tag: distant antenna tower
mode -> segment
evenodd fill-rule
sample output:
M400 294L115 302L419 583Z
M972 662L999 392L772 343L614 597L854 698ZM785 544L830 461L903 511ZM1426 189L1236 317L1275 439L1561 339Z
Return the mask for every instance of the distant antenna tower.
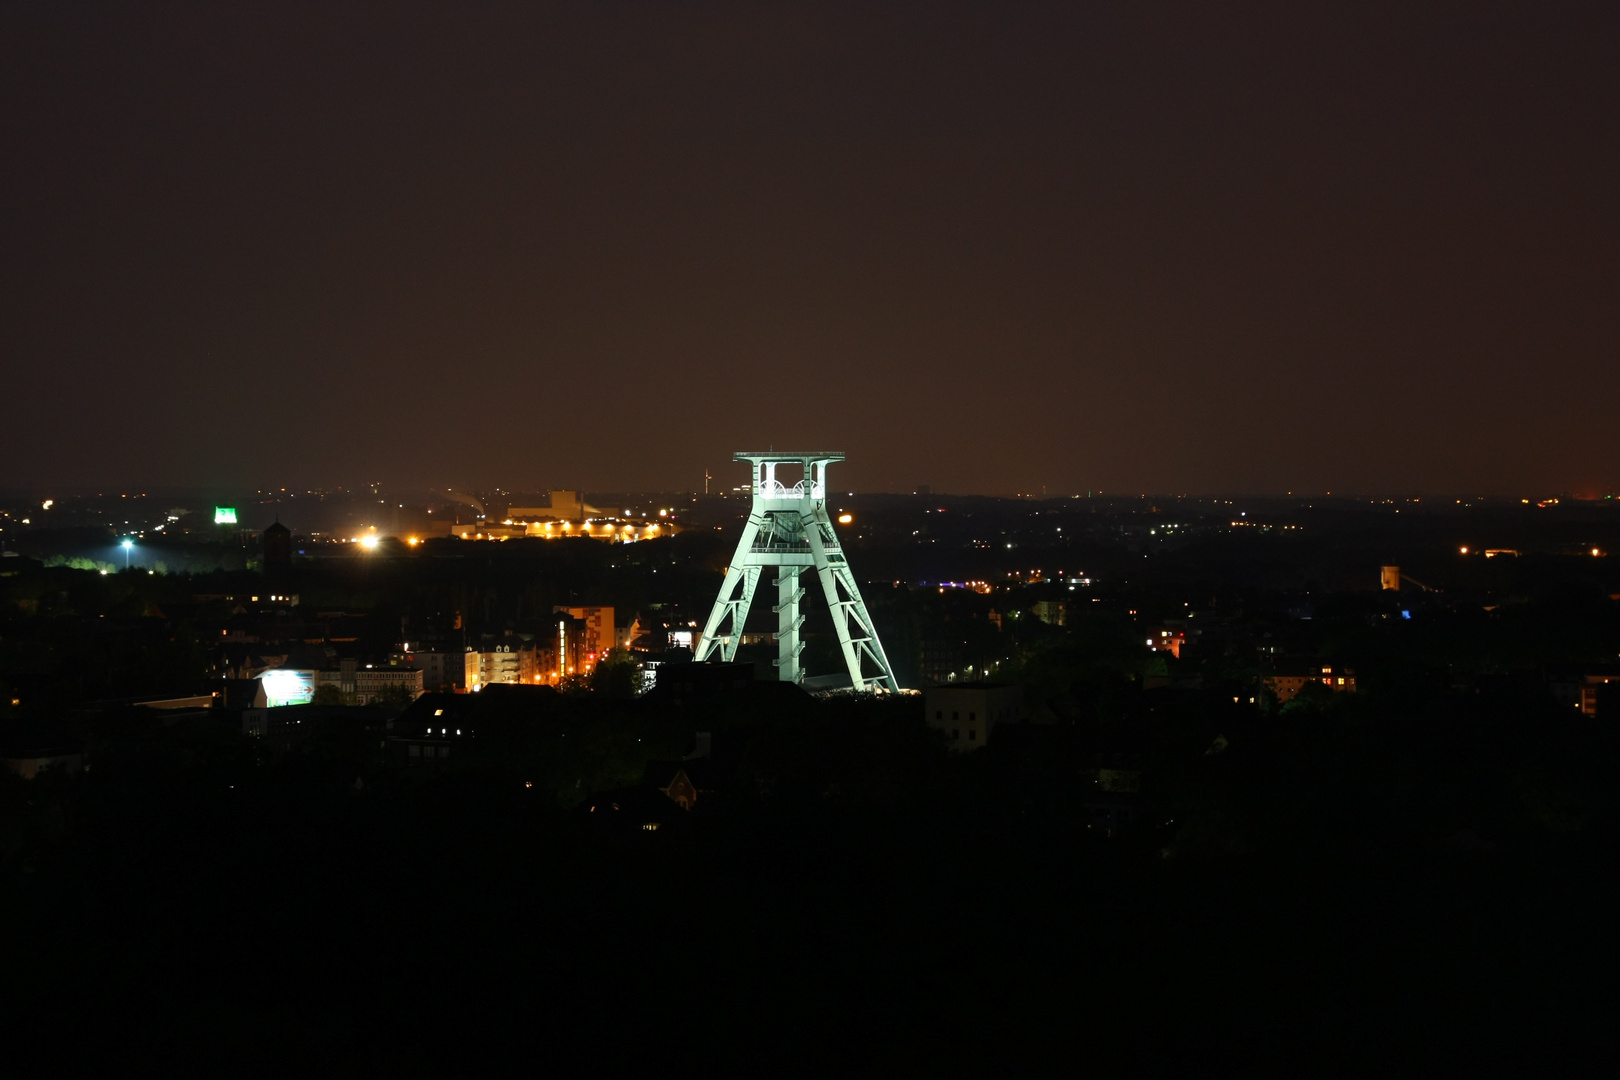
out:
M776 567L778 630L778 680L798 684L802 679L800 629L804 622L799 603L807 591L799 585L801 569L813 566L819 577L855 690L899 688L826 511L826 469L830 463L845 460L842 452L737 452L732 459L749 462L753 473L752 509L695 652L695 660L708 660L718 651L723 661L732 661L741 642L744 623L763 569ZM791 488L776 479L776 469L783 464L802 468L803 478Z
M706 467L704 473L704 479L705 483L704 488L704 494L707 496L710 492L710 482L712 477L708 469Z

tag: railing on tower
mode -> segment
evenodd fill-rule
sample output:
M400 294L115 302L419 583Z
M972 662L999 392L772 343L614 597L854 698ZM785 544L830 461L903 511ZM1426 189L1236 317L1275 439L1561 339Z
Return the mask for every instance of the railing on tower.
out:
M805 497L806 481L801 481L790 488L775 479L761 479L756 486L756 491L761 499L788 499L797 500ZM810 497L814 499L825 499L825 482L818 482L810 485Z

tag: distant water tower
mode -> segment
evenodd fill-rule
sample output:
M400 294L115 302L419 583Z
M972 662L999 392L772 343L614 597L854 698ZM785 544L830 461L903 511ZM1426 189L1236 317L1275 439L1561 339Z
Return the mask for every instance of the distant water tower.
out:
M1383 565L1381 569L1381 586L1383 590L1400 591L1400 567L1392 565Z
M290 530L277 520L262 533L263 545L263 564L265 569L290 567L292 559L292 536Z

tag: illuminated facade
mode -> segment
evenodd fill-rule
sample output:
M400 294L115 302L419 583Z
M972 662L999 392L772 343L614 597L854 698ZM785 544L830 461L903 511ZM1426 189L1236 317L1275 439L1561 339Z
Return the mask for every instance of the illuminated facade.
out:
M578 607L557 606L553 608L553 614L565 614L581 623L579 648L584 652L583 667L587 671L595 666L615 645L615 612L612 606Z
M479 685L480 671L480 654L475 650L467 648L450 648L433 645L420 645L414 650L410 649L411 643L407 642L389 658L390 665L417 667L422 670L424 689L431 692L441 692L471 689Z
M806 591L799 582L802 569L813 567L819 577L854 689L899 689L826 510L826 472L828 464L845 459L842 453L739 452L733 460L749 462L752 472L752 508L693 659L733 661L742 639L746 617L762 572L771 567L776 571L778 630L778 679L796 684L802 681L800 629L805 621L799 606ZM790 486L776 475L784 468L803 476Z
M1060 601L1047 601L1043 600L1036 603L1033 608L1033 613L1037 619L1049 625L1060 627L1066 626L1066 604Z
M1576 699L1572 702L1582 715L1595 718L1601 716L1608 720L1603 702L1610 699L1616 691L1609 688L1620 689L1620 676L1602 674L1594 675L1590 674L1585 676L1574 687L1574 694L1560 693L1566 687L1554 686L1555 697L1566 699L1572 696Z
M423 675L421 669L388 667L374 668L369 665L355 672L355 703L362 705L370 703L391 693L397 693L402 690L413 700L424 692Z
M569 609L554 610L550 618L548 631L539 640L539 681L555 684L567 677L588 675L593 668L596 658L585 645L591 635L584 620L570 613ZM608 640L611 641L611 618L610 614ZM600 611L605 609L574 609Z
M1179 659L1187 640L1185 632L1180 630L1168 629L1160 629L1150 631L1145 643L1149 649L1156 652L1168 652Z
M344 658L339 661L339 668L314 672L314 687L335 687L345 705L365 705L403 691L413 700L424 692L423 672L417 667L361 665L354 659Z
M1318 670L1282 672L1264 677L1263 681L1266 688L1274 694L1279 703L1286 703L1294 698L1307 684L1320 682L1336 693L1356 693L1356 679L1353 669L1321 665Z
M609 607L557 608L547 620L546 628L537 635L524 634L484 635L476 651L470 651L467 688L476 691L492 685L556 685L570 676L588 676L604 654L613 646L613 609Z
M471 690L494 684L519 684L539 682L543 662L537 642L531 639L508 634L499 638L492 635L484 635L477 652L477 670L476 681L468 684Z
M450 534L464 540L501 540L525 537L547 539L587 538L608 542L627 543L674 534L680 530L671 524L660 522L635 522L622 520L552 521L527 521L509 519L500 523L458 524L451 527Z
M542 507L509 507L507 518L518 520L550 519L578 523L593 519L614 518L621 516L619 508L600 508L586 504L581 491L553 491L548 494L549 505Z
M609 542L627 543L674 534L680 530L669 522L636 520L622 517L619 508L593 506L586 503L579 491L554 491L549 494L549 506L510 506L503 520L454 525L450 530L451 535L468 540L502 540L522 537L548 539L588 538Z

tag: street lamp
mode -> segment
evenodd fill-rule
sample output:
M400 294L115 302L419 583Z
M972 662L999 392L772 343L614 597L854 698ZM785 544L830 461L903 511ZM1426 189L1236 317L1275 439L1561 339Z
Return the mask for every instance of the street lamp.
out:
M133 540L126 538L121 543L125 553L126 559L126 570L130 569L130 552L133 546Z

